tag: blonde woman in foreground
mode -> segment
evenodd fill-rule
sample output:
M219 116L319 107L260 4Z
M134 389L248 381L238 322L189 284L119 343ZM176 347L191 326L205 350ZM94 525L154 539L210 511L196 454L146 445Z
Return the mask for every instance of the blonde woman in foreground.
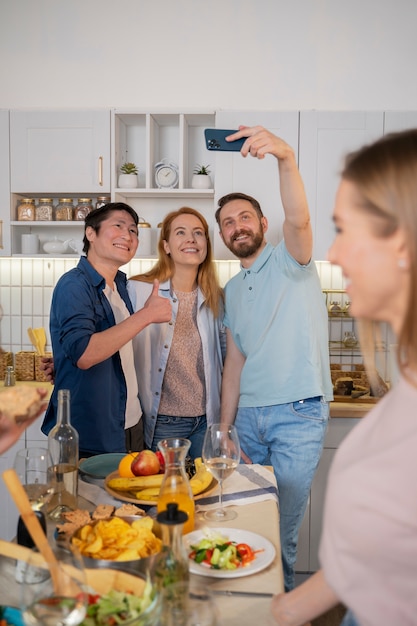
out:
M276 623L282 626L301 626L341 602L348 608L342 626L408 626L417 624L417 316L417 129L389 135L347 157L336 199L334 214L336 237L328 255L329 261L342 267L353 315L359 320L361 344L369 377L373 381L377 324L387 322L395 333L398 346L397 359L401 379L391 390L346 438L337 453L329 475L319 556L322 568L305 583L289 593L275 596L270 607Z

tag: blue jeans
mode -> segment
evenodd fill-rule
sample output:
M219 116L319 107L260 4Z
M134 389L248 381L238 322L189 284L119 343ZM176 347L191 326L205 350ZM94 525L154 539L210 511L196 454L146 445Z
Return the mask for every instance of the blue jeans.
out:
M206 415L199 416L190 418L186 417L179 417L162 415L158 415L151 448L154 451L158 450L157 444L161 440L172 437L189 439L191 444L188 455L194 459L202 456L202 448L205 434L207 427Z
M314 397L292 403L262 407L239 407L235 423L239 434L241 447L253 463L272 464L277 481L280 515L280 535L285 588L287 592L294 587L294 570L297 554L298 535L308 501L311 484L321 456L328 422L329 404L320 397Z

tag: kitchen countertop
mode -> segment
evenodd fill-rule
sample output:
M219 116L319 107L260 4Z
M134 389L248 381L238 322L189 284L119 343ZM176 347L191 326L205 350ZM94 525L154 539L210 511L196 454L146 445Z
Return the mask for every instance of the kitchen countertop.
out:
M53 390L53 386L50 382L28 381L16 381L16 386L33 386L31 387L46 389L48 393L46 397L46 401L48 401L50 396L51 395ZM5 387L4 386L4 381L0 381L0 389Z
M330 418L362 418L372 409L375 404L360 402L359 400L356 402L341 402L339 401L330 403ZM15 385L28 385L45 389L49 392L47 398L48 401L53 389L53 385L49 382L27 381L17 381ZM4 387L4 382L0 380L0 388Z
M339 401L335 402L330 402L330 418L361 418L365 416L375 405L375 403L353 402L342 402Z

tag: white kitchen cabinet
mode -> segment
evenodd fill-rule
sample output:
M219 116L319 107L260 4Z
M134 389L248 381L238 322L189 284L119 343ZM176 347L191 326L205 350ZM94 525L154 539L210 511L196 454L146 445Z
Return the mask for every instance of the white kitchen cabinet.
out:
M265 160L259 160L250 156L243 158L239 152L208 152L209 155L216 154L216 170L215 193L216 200L226 194L233 192L240 192L250 195L258 200L264 213L268 220L269 227L265 238L275 246L282 237L282 227L284 216L280 197L278 168L276 159L268 154ZM216 116L216 128L236 129L241 125L250 126L261 125L283 138L293 149L298 160L299 120L299 111L286 112L258 111L217 111ZM218 233L218 228L216 223L214 229L214 248L215 258L224 259L235 259L234 255L224 245Z
M83 222L43 221L18 221L17 208L22 197L52 197L56 207L60 197L69 197L74 199L74 207L79 197L91 197L94 205L96 196L110 195L110 110L96 111L28 111L16 110L10 112L10 177L11 195L9 199L10 209L9 214L11 255L22 254L21 239L22 234L37 234L40 241L39 254L44 255L42 247L43 243L56 238L63 241L71 239L81 240L83 236ZM74 252L69 248L68 253L76 256Z
M10 228L10 211L9 206L10 202L9 151L9 110L0 110L0 256L9 256L11 253Z
M215 125L215 112L161 112L138 111L115 109L112 113L112 142L114 149L112 156L112 195L116 201L124 201L131 205L143 219L155 229L169 211L176 210L182 206L190 206L202 212L208 220L212 235L215 168L215 160L207 151L205 146L204 129ZM165 159L178 167L178 182L173 188L159 189L155 181L155 164ZM138 188L121 188L117 187L121 164L132 161L138 167ZM211 177L212 185L210 189L191 189L191 182L193 171L197 164L204 165L210 162Z
M31 111L15 110L10 113L11 159L11 191L18 194L41 194L45 197L52 195L80 195L93 194L104 195L110 191L110 110L48 111Z
M346 111L344 112L309 111L300 113L300 128L299 167L304 183L310 210L314 241L313 257L317 260L326 260L327 252L334 239L334 226L332 220L335 196L340 180L340 174L346 154L382 136L384 131L384 115L382 111L378 112Z
M297 560L295 568L297 572L313 572L319 569L318 553L322 529L323 511L328 476L331 464L337 449L343 440L355 425L359 423L360 418L330 418L322 456L311 487L309 502L300 531Z
M413 128L417 128L417 111L388 111L384 113L384 135L392 132L396 132Z

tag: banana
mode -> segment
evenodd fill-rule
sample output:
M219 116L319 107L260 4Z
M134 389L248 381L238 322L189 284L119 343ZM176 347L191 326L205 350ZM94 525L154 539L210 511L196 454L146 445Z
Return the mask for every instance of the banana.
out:
M154 474L156 475L140 476L129 478L113 478L108 481L108 487L117 491L121 491L125 492L138 490L151 487L160 487L164 476L164 474Z
M155 496L157 497L159 496L160 488L158 487L150 487L148 488L142 489L136 492L135 493L135 497L138 499L145 500L150 499Z
M139 500L144 500L157 501L164 474L156 474L158 475L141 476L129 478L113 478L109 480L107 484L110 489L122 492L131 492ZM196 474L190 480L190 485L193 495L198 495L207 489L212 481L212 476L205 466L201 458L199 457L195 459Z
M191 488L193 495L197 495L202 492L209 487L212 481L212 477L211 473L207 470L201 458L199 457L195 459L196 474L191 478L190 483Z

